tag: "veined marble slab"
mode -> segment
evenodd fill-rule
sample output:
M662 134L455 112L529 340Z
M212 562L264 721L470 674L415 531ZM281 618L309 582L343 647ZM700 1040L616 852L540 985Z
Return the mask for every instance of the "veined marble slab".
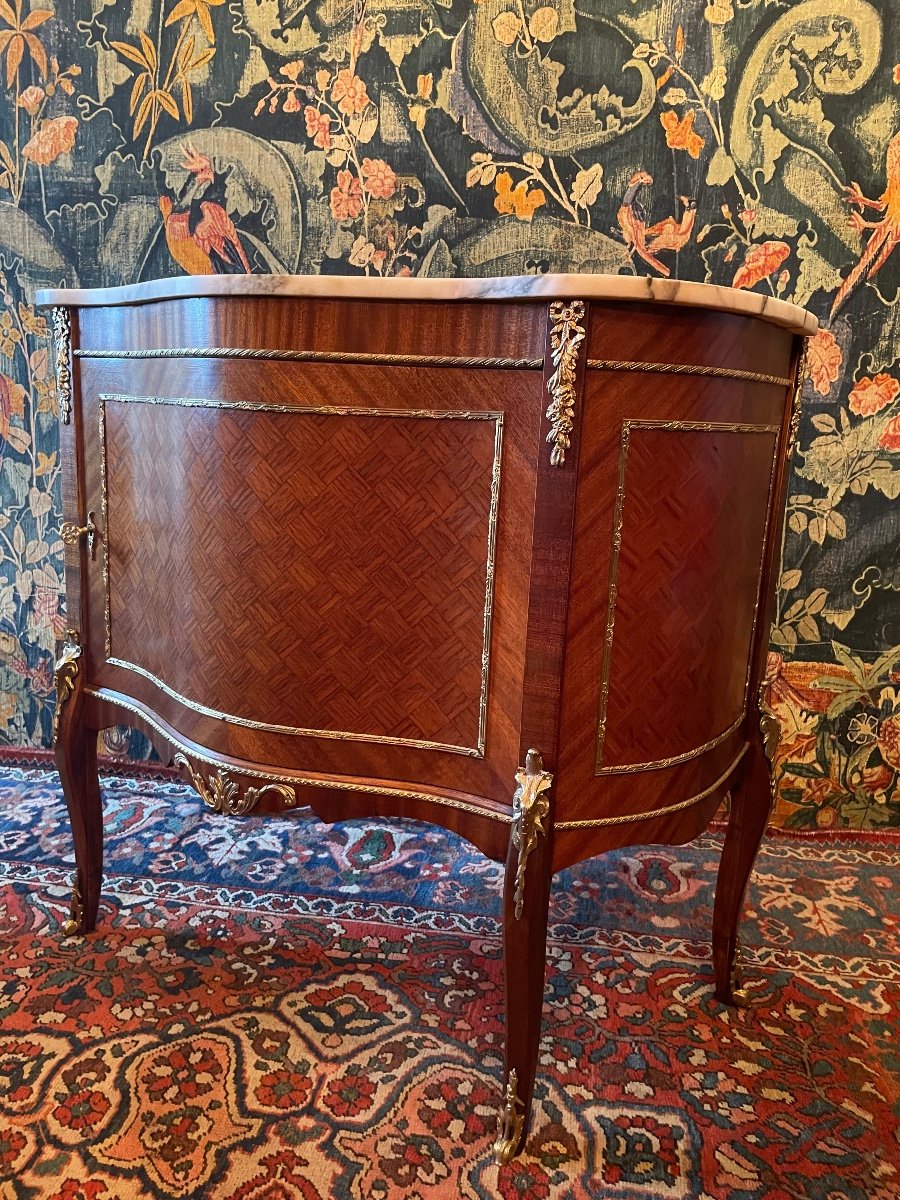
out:
M818 327L817 317L800 307L761 293L687 281L624 275L550 274L506 277L433 279L408 277L390 278L308 275L222 275L174 277L111 288L85 289L40 289L35 296L38 306L96 306L129 305L161 300L224 296L285 296L387 300L412 300L593 299L654 302L722 311L757 317L801 334L812 335Z

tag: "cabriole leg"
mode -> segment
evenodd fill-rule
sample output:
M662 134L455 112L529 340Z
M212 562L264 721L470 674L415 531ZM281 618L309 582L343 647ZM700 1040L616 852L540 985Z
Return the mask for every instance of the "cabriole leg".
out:
M752 739L731 795L730 815L717 879L713 923L713 953L716 997L723 1003L743 1007L749 1002L740 980L738 927L750 874L772 809L774 794L771 764L780 733L777 719L761 698L762 739Z
M540 1038L544 983L546 938L551 871L552 816L549 791L553 777L543 770L540 753L530 750L524 768L517 773L518 786L514 798L514 818L505 875L503 921L506 1024L505 1068L497 1137L494 1148L498 1162L504 1163L518 1153L525 1141L529 1123Z
M55 761L61 780L73 834L76 868L69 918L62 927L65 935L91 932L95 927L99 902L102 876L102 813L97 764L97 730L86 728L83 717L82 689L79 674L82 653L76 630L68 630L62 654L56 665L55 676L57 706L54 718Z

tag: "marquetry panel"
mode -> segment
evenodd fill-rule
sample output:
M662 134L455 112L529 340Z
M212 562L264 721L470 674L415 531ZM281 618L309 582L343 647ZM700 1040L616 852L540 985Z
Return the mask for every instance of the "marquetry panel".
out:
M250 726L404 745L433 745L476 756L484 750L497 509L502 447L502 417L497 411L460 412L436 407L409 413L401 409L281 406L252 400L214 403L201 397L143 397L104 393L101 403L105 460L108 657L209 714L222 713Z
M561 828L570 850L578 836L604 838L627 828L628 817L698 797L696 809L716 802L715 782L730 771L749 729L748 671L754 628L766 618L757 605L766 546L766 522L788 388L736 378L588 370L578 452L578 486L562 698L556 813L558 822L603 822ZM681 823L689 829L693 804Z
M596 767L598 773L666 764L671 759L701 752L731 734L743 718L748 681L749 658L763 559L767 507L778 427L746 423L627 420L622 426L610 571L612 584L607 609L598 704Z

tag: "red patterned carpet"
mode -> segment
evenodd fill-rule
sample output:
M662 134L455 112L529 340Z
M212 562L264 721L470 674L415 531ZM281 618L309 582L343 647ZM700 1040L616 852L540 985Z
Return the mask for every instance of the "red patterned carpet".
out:
M526 1155L498 1170L491 1156L501 1065L499 868L451 835L409 823L324 827L306 814L284 821L233 820L204 814L194 793L165 779L106 778L104 796L111 831L100 929L89 939L61 939L71 865L65 813L54 774L7 767L0 772L0 1200L400 1200L514 1200L897 1200L900 1190L898 1055L898 841L770 839L760 857L744 933L755 1004L737 1014L714 1002L707 956L717 838L710 835L686 848L627 850L561 874L554 884L536 1121Z

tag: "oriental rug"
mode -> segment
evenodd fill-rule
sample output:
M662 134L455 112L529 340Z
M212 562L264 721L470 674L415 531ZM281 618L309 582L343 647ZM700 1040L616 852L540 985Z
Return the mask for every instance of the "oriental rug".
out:
M0 1200L483 1200L895 1200L900 1191L897 1001L900 984L897 895L900 842L872 836L843 840L771 837L760 854L742 934L754 1005L728 1011L713 999L709 951L712 887L721 838L712 833L685 847L627 849L557 875L552 897L543 1041L532 1134L523 1157L498 1169L492 1155L503 1041L499 925L501 869L452 834L410 822L353 822L326 828L308 813L281 819L234 819L205 813L195 793L168 777L103 777L108 829L105 885L98 930L88 938L62 938L73 862L59 779L49 770L6 766L0 777Z

